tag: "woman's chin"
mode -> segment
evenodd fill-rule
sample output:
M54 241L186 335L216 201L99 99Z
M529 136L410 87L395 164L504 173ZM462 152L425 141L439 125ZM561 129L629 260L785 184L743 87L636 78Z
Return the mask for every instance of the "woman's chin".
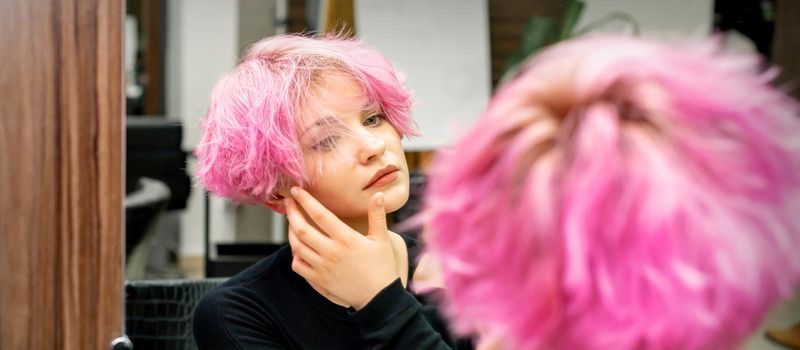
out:
M406 204L408 200L409 196L409 191L386 191L385 194L385 201L384 207L387 214L396 211Z
M344 203L340 200L336 201L324 201L322 204L328 208L332 212L341 219L354 219L367 216L369 211L369 204L372 194L359 199L353 199L348 203ZM409 192L400 188L389 188L384 191L384 209L387 214L399 210L408 200L409 196ZM346 205L349 203L355 205Z

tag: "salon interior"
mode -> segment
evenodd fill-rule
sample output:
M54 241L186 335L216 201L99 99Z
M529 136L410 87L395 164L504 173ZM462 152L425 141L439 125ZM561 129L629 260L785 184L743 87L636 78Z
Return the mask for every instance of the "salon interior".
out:
M2 0L0 7L0 37L3 49L2 90L10 98L2 103L0 126L0 230L0 349L194 349L190 313L204 293L286 244L286 218L262 206L237 204L209 194L192 178L197 162L193 153L201 136L201 124L214 83L235 67L248 45L265 37L289 33L319 35L341 32L357 37L384 54L403 71L415 101L414 116L422 135L403 141L411 176L409 202L387 219L391 226L417 214L426 182L425 169L432 156L476 120L494 92L522 61L542 48L573 36L606 33L659 38L717 38L728 51L757 53L782 69L776 83L800 99L800 2L793 0L399 0ZM794 297L775 307L743 347L755 350L774 350L791 348L766 337L768 331L789 329L800 322L800 289ZM414 236L420 232L409 230L402 232Z

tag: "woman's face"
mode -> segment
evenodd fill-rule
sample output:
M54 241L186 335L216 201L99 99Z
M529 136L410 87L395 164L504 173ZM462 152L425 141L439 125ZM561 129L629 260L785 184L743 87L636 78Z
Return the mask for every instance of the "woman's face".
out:
M361 86L350 78L340 75L328 75L314 90L315 101L301 111L300 141L303 152L306 173L310 180L306 187L310 194L341 219L356 219L366 216L370 198L377 192L384 192L386 213L397 210L407 201L409 193L409 174L399 134L383 115L375 102L369 100Z

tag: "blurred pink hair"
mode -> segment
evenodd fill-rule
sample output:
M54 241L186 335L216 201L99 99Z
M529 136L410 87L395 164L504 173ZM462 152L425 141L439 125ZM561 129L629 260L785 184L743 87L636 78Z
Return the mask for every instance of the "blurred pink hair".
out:
M423 218L429 225L429 249L443 263L446 307L460 332L480 331L484 336L504 338L513 349L717 349L734 347L753 331L773 302L790 295L800 279L800 117L797 103L769 85L775 71L758 72L759 59L726 55L713 44L674 45L636 39L603 37L573 40L553 47L534 58L522 75L497 92L481 120L449 150L437 156L432 167Z
M299 111L314 101L313 89L323 82L324 75L343 74L362 85L369 99L376 102L387 119L401 135L416 135L410 114L412 99L399 74L385 57L357 41L336 37L312 38L295 35L280 35L264 39L252 45L236 69L218 82L212 94L210 108L202 125L204 133L195 152L198 159L197 180L212 193L237 202L258 203L266 201L281 186L292 180L302 186L307 181L298 136L300 118Z

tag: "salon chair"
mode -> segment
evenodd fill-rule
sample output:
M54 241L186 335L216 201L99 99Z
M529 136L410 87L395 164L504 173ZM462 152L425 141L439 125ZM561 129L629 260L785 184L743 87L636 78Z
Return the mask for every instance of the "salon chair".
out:
M214 278L195 280L159 280L125 281L125 303L126 307L125 316L126 335L133 344L134 349L163 350L181 350L196 349L192 331L192 314L200 299L209 291L223 282L226 278Z
M184 209L191 189L191 180L186 172L187 158L187 153L182 150L182 126L180 122L163 117L145 116L128 116L126 120L126 194L136 189L138 178L145 177L160 180L168 186L172 195L165 210Z
M126 121L126 182L126 209L130 198L143 191L142 187L146 185L153 187L152 182L157 181L166 189L169 195L165 203L157 208L149 204L133 213L126 210L126 254L129 265L125 272L128 278L144 278L144 272L175 277L179 220L180 210L184 209L191 189L189 176L186 171L187 161L187 154L182 148L182 126L180 122L161 116L127 116ZM131 258L135 264L130 266Z
M149 178L143 177L138 179L138 185L134 191L125 195L125 225L126 279L140 279L144 278L148 259L156 233L154 229L155 224L167 206L171 197L169 188L161 181Z

